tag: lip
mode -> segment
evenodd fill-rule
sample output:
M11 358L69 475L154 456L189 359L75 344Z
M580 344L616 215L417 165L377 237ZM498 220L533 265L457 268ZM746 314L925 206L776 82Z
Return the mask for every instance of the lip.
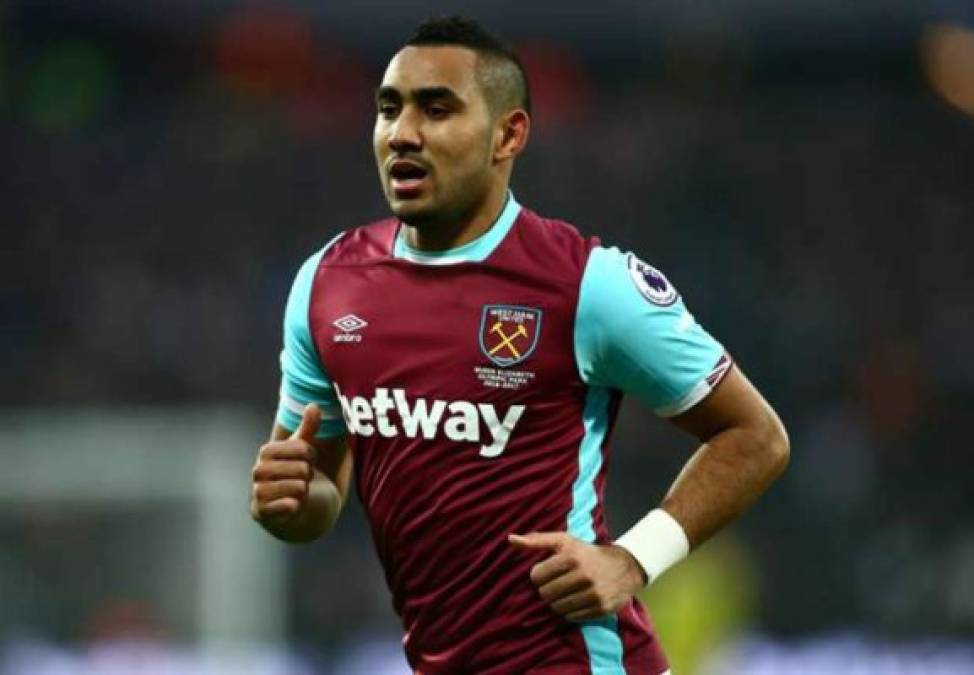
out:
M398 158L390 161L387 166L387 172L391 177L392 171L404 169L419 169L429 174L429 168L424 164L415 160Z
M399 179L394 178L390 180L390 186L394 195L398 199L411 199L421 196L427 177L421 178Z
M389 177L390 186L396 198L401 199L407 199L419 197L429 177L429 168L422 163L413 160L400 158L388 162L387 173ZM424 175L416 177L397 177L393 175L394 171L404 170L417 169L423 171Z

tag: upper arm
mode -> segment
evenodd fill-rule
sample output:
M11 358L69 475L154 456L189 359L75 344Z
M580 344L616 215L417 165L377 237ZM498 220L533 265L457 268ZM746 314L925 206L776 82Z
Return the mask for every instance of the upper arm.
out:
M285 429L292 430L298 427L305 406L309 403L317 403L322 413L322 423L316 436L320 439L342 436L346 430L340 405L333 385L321 362L311 335L308 316L312 289L317 268L328 245L306 261L297 274L286 305L284 324L283 348L280 357L282 377L276 423Z
M690 409L670 420L677 426L705 442L720 432L734 428L745 430L759 436L762 441L782 440L787 446L787 437L782 423L772 408L736 365L730 371L708 396Z
M731 363L722 346L698 324L675 289L661 273L632 255L623 253L617 249L597 247L591 252L581 284L575 328L575 350L580 375L587 384L614 388L635 394L661 416L671 417L684 413L705 398L730 368Z
M774 411L733 362L722 346L697 323L674 288L662 273L629 254L624 254L617 249L595 248L592 253L582 283L576 327L576 352L580 372L588 384L613 387L635 394L661 415L704 442L725 429L740 428L760 434L762 438L787 440L782 424Z

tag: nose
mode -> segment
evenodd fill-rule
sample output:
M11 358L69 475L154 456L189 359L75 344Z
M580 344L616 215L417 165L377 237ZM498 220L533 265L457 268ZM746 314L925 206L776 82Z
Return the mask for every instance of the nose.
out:
M403 110L392 125L389 137L389 146L397 155L422 150L422 139L415 116L407 110Z

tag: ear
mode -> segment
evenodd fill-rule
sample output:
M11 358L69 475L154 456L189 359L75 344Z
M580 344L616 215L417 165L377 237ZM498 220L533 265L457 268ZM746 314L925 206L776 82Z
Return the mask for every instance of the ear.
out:
M497 121L495 131L495 141L493 157L495 163L499 163L516 157L525 147L528 139L530 128L530 117L524 109L513 109L502 115Z

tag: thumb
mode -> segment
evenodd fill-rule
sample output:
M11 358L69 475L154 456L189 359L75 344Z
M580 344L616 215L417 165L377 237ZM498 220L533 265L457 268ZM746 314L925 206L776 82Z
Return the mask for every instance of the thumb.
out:
M516 548L524 550L550 550L559 551L570 538L568 534L564 532L534 532L525 534L509 534L508 541Z
M292 439L299 439L310 443L314 441L317 432L321 423L321 411L316 403L309 403L304 408L301 421L298 427L291 436Z

